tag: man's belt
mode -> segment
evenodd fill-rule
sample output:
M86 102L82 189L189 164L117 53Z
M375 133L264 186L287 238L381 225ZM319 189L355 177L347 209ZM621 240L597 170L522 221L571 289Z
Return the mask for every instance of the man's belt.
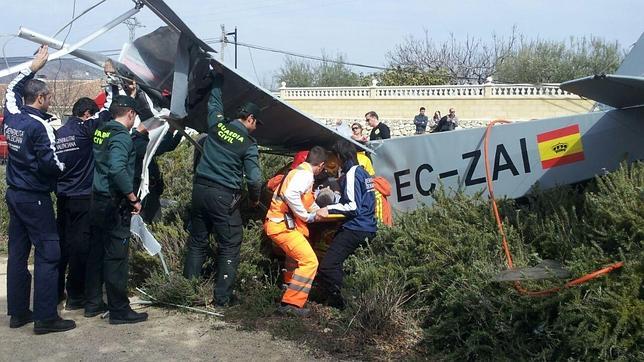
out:
M229 192L233 194L240 194L242 190L238 189L235 189L224 186L216 182L207 179L203 177L198 176L196 177L195 178L194 183L204 186L222 190Z

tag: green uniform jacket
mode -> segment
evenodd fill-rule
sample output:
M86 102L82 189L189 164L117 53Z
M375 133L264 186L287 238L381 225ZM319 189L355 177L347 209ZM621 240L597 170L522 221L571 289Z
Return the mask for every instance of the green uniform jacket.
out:
M93 188L94 193L101 194L105 196L122 196L133 192L134 171L136 154L133 145L129 131L121 123L111 120L95 131L93 139L93 146L95 161Z
M238 119L230 121L224 119L221 87L224 79L221 75L216 74L208 103L208 136L204 145L204 152L196 169L196 183L201 179L239 191L242 187L242 178L245 177L249 193L249 198L254 201L259 199L261 187L261 173L258 161L258 149L255 139L250 136L248 130Z

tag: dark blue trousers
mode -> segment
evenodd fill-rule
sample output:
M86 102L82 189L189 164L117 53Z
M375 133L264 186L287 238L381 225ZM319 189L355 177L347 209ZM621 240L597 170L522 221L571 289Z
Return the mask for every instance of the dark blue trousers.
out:
M31 285L31 275L27 268L28 260L32 244L35 250L34 281L34 297L33 320L49 320L57 318L57 311L58 293L57 289L58 273L58 265L60 257L60 249L52 201L49 193L30 192L8 189L6 193L6 200L10 214L9 231L7 281L7 293L8 315L22 316L29 309Z
M366 245L367 241L375 238L375 233L362 231L356 231L342 228L338 231L319 265L316 279L322 288L331 293L339 294L343 285L344 274L343 267L344 262L349 256L353 254L358 247Z
M86 302L84 293L87 262L89 252L90 234L90 208L91 196L70 196L57 195L57 216L58 230L60 238L61 258L59 266L58 291L59 297L67 290L67 305L82 305Z

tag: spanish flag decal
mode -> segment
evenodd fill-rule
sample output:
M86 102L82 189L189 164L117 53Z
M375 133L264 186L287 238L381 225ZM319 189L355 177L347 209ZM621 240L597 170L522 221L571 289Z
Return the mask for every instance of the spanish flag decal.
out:
M543 170L545 169L568 164L584 160L584 155L582 142L578 124L543 133L537 135L537 142Z

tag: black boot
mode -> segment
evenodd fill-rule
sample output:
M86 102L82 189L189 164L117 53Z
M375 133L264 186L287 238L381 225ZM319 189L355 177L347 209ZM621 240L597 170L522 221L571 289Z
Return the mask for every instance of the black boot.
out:
M68 298L67 299L65 305L65 310L71 311L76 310L84 309L85 304L85 300L72 300Z
M56 319L44 321L42 320L34 322L34 334L45 334L55 332L62 332L70 330L76 328L76 323L72 320L67 320L57 317Z
M10 328L18 328L23 326L29 323L33 322L32 316L32 312L31 310L27 310L24 314L20 315L12 315L10 318Z
M277 308L276 313L285 316L306 317L309 316L311 312L309 308L299 307L290 304L283 303Z
M90 308L89 309L86 305L85 308L84 313L84 317L89 318L94 317L103 313L107 312L107 308L105 304L100 305L102 306Z
M134 311L130 309L125 314L113 316L110 312L109 324L132 324L142 322L148 320L148 314L144 312L140 313Z
M327 300L325 304L331 307L343 310L345 309L345 302L340 292L333 292L335 293L330 293Z
M239 258L231 258L219 257L217 260L217 272L214 291L216 304L218 306L230 306L232 303L234 282L236 277L237 270L237 266L239 262Z

